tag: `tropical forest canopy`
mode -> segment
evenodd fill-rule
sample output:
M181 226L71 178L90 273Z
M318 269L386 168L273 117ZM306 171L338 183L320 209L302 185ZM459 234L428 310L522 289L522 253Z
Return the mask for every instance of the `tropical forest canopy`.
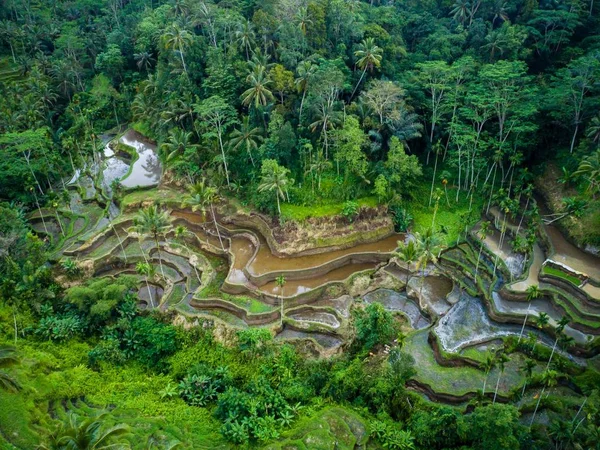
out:
M101 164L105 134L130 128L156 142L164 183L188 193L181 202L207 215L218 197L271 217L282 233L307 220L339 216L345 225L390 214L397 231L416 231L428 247L425 267L494 205L515 216L524 203L528 221L541 213L529 203L534 191L546 204L547 223L557 223L572 242L587 248L600 247L600 5L591 0L447 0L441 1L279 0L165 1L157 0L0 0L0 369L0 401L0 443L3 448L99 448L113 441L136 448L217 448L292 444L300 448L320 448L309 434L318 428L324 447L352 435L339 449L367 442L372 448L413 449L599 448L600 377L595 369L574 369L570 360L551 368L554 349L512 341L507 346L549 363L542 374L530 362L524 379L545 390L561 381L586 399L586 415L576 411L582 403L549 399L543 423L524 422L517 402L485 398L489 371L506 363L502 358L476 366L486 374L482 395L466 398L456 408L438 405L407 389L406 383L415 373L415 359L401 347L405 335L391 314L375 303L352 313L352 334L342 354L331 358L307 358L298 348L274 341L269 330L252 327L216 337L205 327L183 327L168 313L136 309L137 279L125 276L74 281L84 271L68 258L56 264L51 243L35 234L26 219L49 208L58 215L58 208L71 202L67 185L73 174ZM136 218L136 230L158 243L169 222L152 206ZM163 269L159 252L159 269L141 260L135 270L146 282ZM533 253L536 229L514 246L516 252ZM123 196L118 180L111 188L115 201ZM404 261L416 261L404 247ZM528 301L541 295L532 289ZM283 289L285 278L274 281Z

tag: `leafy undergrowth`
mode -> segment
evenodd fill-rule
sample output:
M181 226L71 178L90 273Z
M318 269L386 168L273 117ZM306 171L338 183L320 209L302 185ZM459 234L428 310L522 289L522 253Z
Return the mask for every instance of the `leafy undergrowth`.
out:
M432 225L435 212L435 230L439 232L447 247L456 243L460 235L465 233L466 229L472 227L479 219L485 200L477 191L473 198L473 202L469 212L470 199L464 191L460 192L458 203L456 200L456 189L448 188L448 198L444 193L439 200L437 212L435 210L435 201L429 207L430 185L422 184L413 188L413 199L403 201L403 206L413 217L412 231L423 232Z
M547 266L543 266L541 270L543 274L546 274L554 276L564 280L578 287L581 283L580 279L563 271L557 268L551 266L545 265Z
M292 430L283 435L284 440L265 447L269 450L290 449L305 450L326 450L334 448L342 450L349 449L362 448L368 440L368 427L364 420L357 415L343 408L334 407L326 409L313 418L302 421Z
M598 224L600 220L600 198L591 198L585 191L587 187L585 181L577 185L557 183L557 180L561 178L561 167L570 167L576 159L572 155L567 153L559 157L556 163L548 164L541 176L535 178L536 188L543 196L550 213L559 213L565 209L564 198L574 198L585 203L585 210L580 216L570 215L555 223L561 231L578 245L582 247L586 245L600 246L600 228Z
M182 193L169 189L161 189L153 188L155 189L142 190L138 190L125 194L120 202L123 209L127 209L133 205L140 204L146 202L153 202L169 204L171 203L175 204L182 203Z
M85 399L85 404L95 408L102 408L119 405L110 412L114 422L127 423L130 427L129 441L133 449L146 449L149 436L161 436L168 441L174 440L186 443L187 448L224 448L228 446L218 431L220 425L208 409L188 406L181 398L163 399L159 393L171 379L167 376L153 373L142 367L135 365L118 367L106 365L96 371L86 366L91 348L87 343L72 341L66 344L20 341L18 347L23 363L15 367L14 371L23 388L19 393L10 393L0 390L0 434L18 448L34 448L40 441L39 433L54 429L57 422L50 416L60 419L60 408L53 408L52 405L62 405L70 399Z
M285 203L281 205L282 215L286 220L292 220L300 222L312 217L312 218L333 216L342 214L344 207L344 202L336 202L307 206ZM377 207L377 201L375 197L365 197L356 200L358 207Z

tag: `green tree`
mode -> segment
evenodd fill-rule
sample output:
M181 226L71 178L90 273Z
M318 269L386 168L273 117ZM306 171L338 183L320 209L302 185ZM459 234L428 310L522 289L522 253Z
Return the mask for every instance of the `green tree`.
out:
M155 307L154 300L150 286L148 281L150 277L154 275L154 267L147 262L143 262L141 261L136 264L136 272L140 275L144 276L144 278L146 285L148 294L151 304L150 306L154 308Z
M530 423L530 427L532 426L539 407L541 401L546 389L553 387L557 384L558 374L555 370L546 370L542 375L542 383L543 387L538 397L538 400L531 419Z
M280 326L282 330L283 328L284 306L284 288L286 281L285 277L282 275L276 277L276 283L280 291L280 302L281 306L280 317Z
M190 263L194 269L198 282L201 282L201 278L195 263L191 260L195 259L194 253L190 249L185 240L185 238L192 233L183 225L177 225L174 230L174 235L176 239L180 239L188 253Z
M160 250L159 237L164 237L171 229L170 219L168 212L164 210L162 212L155 204L139 210L134 219L134 224L136 232L142 236L148 235L154 240L157 250L162 277L166 279L162 263L162 258Z
M240 129L234 129L231 134L229 143L232 149L237 151L241 147L245 147L246 150L253 166L255 166L254 157L253 159L252 151L257 149L259 143L263 141L263 138L261 134L262 130L257 127L252 127L249 116L244 116Z
M374 38L367 38L360 43L357 50L353 53L357 59L356 64L362 71L361 75L353 91L350 98L354 97L355 92L362 81L367 70L371 71L375 68L380 67L382 59L383 50L375 44Z
M529 285L526 290L526 297L528 302L528 306L521 330L519 336L518 342L520 343L524 330L529 314L531 305L531 301L540 297L541 296L541 292L538 285Z
M265 106L274 99L273 95L269 87L273 83L265 73L265 68L260 66L251 71L247 76L246 81L251 87L242 93L241 98L243 104L247 106L253 104L256 109L260 106Z
M224 135L230 127L237 123L237 114L234 108L223 99L217 96L214 96L202 101L195 109L199 115L209 126L205 126L206 132L202 135L206 138L211 138L216 137L222 158L228 187L230 184L230 180L223 140Z
M302 113L305 99L308 88L313 79L317 69L317 66L313 64L309 61L303 61L298 64L296 69L297 73L297 77L295 78L294 82L297 87L298 91L302 92L302 96L301 100L299 113L298 115L300 122L302 119Z
M409 277L411 272L410 265L418 260L421 253L421 249L419 247L419 241L415 239L409 239L406 241L398 241L398 247L394 255L407 264L406 284L408 284Z
M404 146L398 137L394 136L390 139L390 148L387 155L387 159L384 164L391 186L401 194L408 191L422 175L422 169L417 157L414 155L408 155L404 149Z
M205 178L189 187L189 198L185 198L182 204L182 208L191 207L193 211L201 210L204 217L205 216L207 208L210 208L213 221L215 228L222 250L224 250L224 247L214 209L214 204L218 198L218 189L212 186L209 186Z
M524 428L519 422L519 411L514 406L498 404L494 404L476 408L473 413L467 416L464 425L463 433L466 433L473 449L482 450L492 449L503 450L509 450L520 448L520 444L525 434Z
M342 128L335 130L332 136L332 140L335 153L334 157L336 161L338 174L339 175L341 165L344 171L344 180L347 184L351 173L363 181L367 181L365 177L368 169L368 163L366 155L363 150L367 143L368 138L360 127L358 120L353 116L347 116Z
M193 35L188 31L180 27L177 23L173 23L164 33L161 38L165 49L171 49L179 54L184 72L187 77L188 73L184 57L185 49L192 45L193 39Z
M356 337L356 341L362 352L370 352L375 346L384 344L392 340L396 333L393 316L385 310L381 304L377 303L372 303L363 310L357 313L355 319Z
M262 161L261 172L261 180L257 190L260 192L273 192L275 195L277 203L277 210L280 217L281 215L280 199L286 200L288 188L294 182L289 177L290 170L280 165L274 159L266 159Z

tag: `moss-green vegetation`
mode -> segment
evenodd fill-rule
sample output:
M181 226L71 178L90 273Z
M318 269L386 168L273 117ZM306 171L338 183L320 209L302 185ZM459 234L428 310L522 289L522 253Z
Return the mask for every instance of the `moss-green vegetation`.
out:
M547 265L543 265L541 270L542 274L546 274L554 276L559 278L563 280L576 286L578 286L582 283L580 279L570 274L555 267Z
M306 206L288 203L282 204L282 216L287 220L303 221L308 218L315 218L340 215L344 208L344 202L334 202L330 203ZM377 207L377 199L374 197L365 197L356 200L358 207Z

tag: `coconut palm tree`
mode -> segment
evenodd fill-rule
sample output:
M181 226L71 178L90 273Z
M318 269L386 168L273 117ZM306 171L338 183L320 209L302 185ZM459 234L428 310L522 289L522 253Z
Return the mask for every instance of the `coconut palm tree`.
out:
M139 53L135 53L134 56L138 70L143 70L147 72L151 69L152 65L155 60L150 52L144 51Z
M134 224L136 232L142 236L148 236L152 237L156 244L162 276L165 278L159 242L159 237L166 235L171 230L171 225L169 215L167 211L160 211L156 205L152 205L148 207L140 210L134 219Z
M152 307L155 307L151 289L150 288L148 278L154 275L154 267L147 262L143 262L141 261L136 264L136 272L140 275L144 276L150 301Z
M563 316L558 322L556 328L555 327L556 336L554 344L547 365L546 370L548 370L554 354L555 350L560 338L562 337L565 326L569 323L569 318L565 316Z
M192 43L193 38L190 32L180 27L177 23L173 23L162 36L163 43L166 49L172 49L177 52L180 56L184 72L188 76L187 68L184 57L184 49L190 46Z
M170 167L185 153L186 149L194 149L198 147L196 144L192 144L192 134L178 127L170 130L167 140L161 145L162 155L162 159L165 166Z
M410 273L410 265L415 262L416 262L421 252L418 241L415 239L410 239L407 241L398 241L398 247L395 254L399 259L407 264L407 269L406 284L408 284L409 277Z
M526 290L528 305L528 307L523 323L520 333L518 343L520 343L524 330L528 317L530 310L530 306L531 301L540 297L541 296L541 292L538 285L530 285Z
M249 116L244 116L240 129L234 129L231 133L229 144L233 150L238 150L244 146L250 158L252 165L256 166L253 158L252 151L257 149L259 143L263 141L263 137L261 135L262 130L258 127L253 127L250 123Z
M123 438L129 431L129 427L124 424L118 424L107 429L106 430L103 423L107 416L108 412L102 412L87 418L82 418L73 411L69 411L65 422L60 424L50 437L50 442L42 445L38 448L46 450L52 449L89 450L105 450L117 448L126 448L127 443Z
M309 61L301 61L297 67L297 77L294 82L297 87L298 91L302 91L302 95L301 102L299 112L299 120L303 119L302 118L303 105L308 87L317 70L317 66L313 64Z
M526 387L528 383L529 382L527 381L531 379L533 372L534 367L535 368L536 364L534 360L527 358L529 359L526 359L522 366L519 367L519 371L525 376L525 379L521 395L521 399L523 399Z
M235 36L238 42L240 48L244 50L246 55L246 61L250 60L249 59L250 51L255 44L256 35L254 29L252 22L248 20L244 21L246 22L241 23L235 33Z
M265 72L265 67L261 65L262 66L256 66L255 69L250 72L246 79L247 83L251 86L247 90L243 92L241 96L243 104L247 106L253 103L255 108L261 106L265 106L271 101L273 101L274 97L269 87L272 82Z
M189 255L190 263L194 269L196 275L199 282L201 278L197 269L196 265L191 262L193 254L185 241L185 237L190 234L189 230L183 225L177 225L174 230L174 234L176 239L180 239Z
M478 267L480 263L482 251L484 246L484 242L487 236L489 230L490 224L490 223L486 221L481 223L480 228L477 234L481 241L476 267L475 276L476 278L478 274Z
M354 52L354 56L358 58L356 64L362 71L361 76L354 89L350 98L351 99L353 98L355 93L363 79L367 70L371 71L375 68L380 67L382 59L382 49L376 45L373 38L367 38L360 43L357 50Z
M284 286L286 282L285 276L281 275L277 277L276 278L276 283L280 290L280 303L281 307L280 316L280 325L282 329L283 327L284 305Z
M558 374L555 370L546 370L542 375L542 382L543 388L538 398L535 409L530 422L530 428L533 423L539 407L541 400L546 389L554 386L557 384Z
M417 261L417 270L421 268L421 285L419 291L419 296L421 297L425 279L425 270L429 262L436 263L439 254L444 246L438 233L434 232L433 228L427 228L423 234L417 232L413 235L417 243L417 247L420 251Z
M205 217L207 208L210 208L215 228L222 250L224 250L224 247L218 224L216 220L216 215L214 209L214 204L218 198L218 191L216 187L210 186L207 183L206 178L203 177L200 181L189 187L190 197L184 200L181 208L191 207L193 212L200 210Z
M4 368L14 364L18 362L18 359L16 355L16 348L12 346L4 345L0 345L0 368ZM6 390L11 390L15 391L20 389L20 385L15 378L10 375L6 372L0 369L0 387Z
M260 183L257 191L262 192L266 191L275 192L277 203L278 214L281 218L280 198L285 200L288 186L292 184L292 180L288 177L290 170L277 164L272 164L272 170L262 174Z
M482 395L485 396L485 393L488 376L491 370L495 367L496 363L496 357L497 356L490 352L487 355L486 360L483 362L482 367L485 373L484 383L483 384Z
M470 5L468 0L458 0L454 3L453 8L450 12L451 15L454 20L464 26L465 23L469 16L470 10Z
M494 394L493 403L495 403L499 386L500 380L502 376L505 369L505 364L509 362L510 358L504 352L500 352L497 356L497 364L499 368L500 371L498 376Z

